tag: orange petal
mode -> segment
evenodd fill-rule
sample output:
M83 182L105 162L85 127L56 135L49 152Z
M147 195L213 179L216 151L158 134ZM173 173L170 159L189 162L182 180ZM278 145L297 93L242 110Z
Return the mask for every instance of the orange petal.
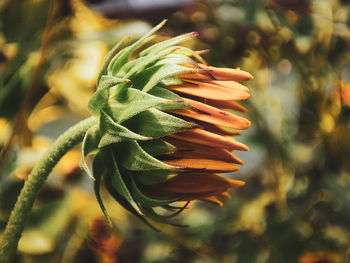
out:
M218 174L206 173L201 174L197 173L190 173L179 175L163 183L156 185L154 188L163 193L172 194L186 194L188 199L190 197L194 199L207 196L218 195L223 192L226 192L228 188L243 186L244 182L220 176L216 175Z
M200 72L197 72L193 73L187 73L176 75L178 77L182 79L186 79L201 80L213 80L213 77L208 74L204 74Z
M174 138L181 140L199 144L212 147L223 148L227 149L231 151L233 150L237 150L248 151L249 149L247 146L239 142L232 138L229 138L213 133L196 128L197 129L192 129L187 131L168 135L169 137Z
M199 200L211 203L219 206L223 206L223 203L215 197L213 196L208 196L210 197L201 198L197 199Z
M176 157L197 159L208 159L225 161L243 165L243 162L236 156L232 153L226 149L218 148L214 148L188 142L177 140L171 138L167 138L166 141L173 145L177 148L176 152L170 155Z
M185 84L181 85L169 86L167 88L173 91L194 96L216 100L243 100L247 99L250 95L248 92L236 89L226 87L219 85L211 84L203 82L199 82L191 81L191 84Z
M235 164L232 163L219 160L201 159L190 159L180 158L182 159L166 160L162 161L168 164L179 167L193 169L201 169L209 171L218 172L233 172L239 170L239 167Z
M250 126L250 122L244 118L227 112L208 105L204 104L200 102L188 99L184 100L191 105L193 109L182 109L172 110L173 113L206 122L216 125L223 126L230 128L239 129L246 129Z
M241 135L241 133L240 131L236 131L227 129L208 123L197 120L196 119L196 123L203 129L210 132L225 136L236 136Z
M233 101L223 100L214 100L202 98L198 98L197 100L205 104L221 109L227 109L234 110L239 112L246 113L247 111L247 109L239 104Z
M231 198L231 195L227 192L223 192L219 194L216 195L221 198L227 199L227 200Z
M205 83L217 86L220 86L241 91L248 92L249 94L249 88L235 81L226 81L208 80L203 81L188 79L182 79L186 82L187 82L200 85L201 83Z
M245 81L252 80L253 76L249 73L248 72L237 69L225 68L218 68L202 64L198 64L204 69L210 70L210 73L215 79L220 80L226 80Z
M172 110L169 112L179 115L188 117L193 119L198 120L216 125L223 126L230 128L238 129L243 130L241 129L246 129L250 126L250 122L247 119L224 112L228 115L224 116L224 115L220 116L216 116L200 113L197 111L192 110L188 109L178 109L176 110Z

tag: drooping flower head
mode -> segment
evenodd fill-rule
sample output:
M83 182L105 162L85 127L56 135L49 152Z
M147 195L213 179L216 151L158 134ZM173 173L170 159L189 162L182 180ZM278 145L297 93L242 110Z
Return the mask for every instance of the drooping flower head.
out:
M236 102L249 98L249 90L238 82L253 79L249 73L237 69L217 68L205 65L204 59L196 52L179 44L196 36L195 33L184 34L152 45L139 51L153 39L153 34L163 25L164 21L146 35L127 47L123 47L124 39L108 53L98 79L96 92L89 104L89 109L94 116L99 119L99 124L92 128L87 132L83 142L83 152L82 167L94 179L96 196L104 213L107 214L100 195L100 183L103 181L109 193L123 206L146 223L145 216L163 223L169 223L168 219L182 211L185 207L172 206L171 203L178 201L202 200L222 205L217 197L229 198L228 189L241 186L244 182L217 175L221 173L237 171L243 162L231 152L237 150L247 151L248 147L232 138L232 136L241 134L236 130L247 129L250 124L248 120L225 110L237 111L243 113L247 110ZM95 154L91 172L86 164L85 157L90 154ZM155 207L162 207L172 211L171 215L156 212Z

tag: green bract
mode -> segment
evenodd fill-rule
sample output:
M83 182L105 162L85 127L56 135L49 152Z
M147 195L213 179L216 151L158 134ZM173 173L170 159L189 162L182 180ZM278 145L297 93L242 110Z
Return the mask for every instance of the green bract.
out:
M178 44L193 37L193 33L183 35L152 45L135 55L135 51L151 41L154 33L163 25L165 20L143 37L132 44L123 48L125 40L117 44L107 55L97 81L97 90L89 103L89 110L99 120L99 124L89 129L83 141L83 156L81 165L88 175L94 179L94 188L97 199L104 213L108 217L100 195L100 183L102 178L108 191L120 204L147 224L144 215L159 222L167 223L167 219L182 211L184 207L178 208L171 207L167 204L178 200L152 196L144 190L145 186L163 182L175 175L181 169L167 164L157 159L158 155L175 152L175 147L162 140L164 136L196 127L196 124L183 120L164 111L188 107L181 97L163 87L167 85L182 82L174 75L184 73L197 72L198 69L184 66L195 63L190 57L202 60L194 51L178 45ZM161 215L156 213L154 208L160 206L176 211L169 215ZM85 157L94 153L93 167L91 172L87 165Z

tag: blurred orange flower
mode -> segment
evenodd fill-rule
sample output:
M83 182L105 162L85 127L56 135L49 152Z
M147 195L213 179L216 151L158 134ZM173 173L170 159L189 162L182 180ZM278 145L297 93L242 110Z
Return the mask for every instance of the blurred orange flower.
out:
M299 260L299 263L332 263L336 262L335 259L335 253L328 251L320 251L316 252L308 252L303 255Z

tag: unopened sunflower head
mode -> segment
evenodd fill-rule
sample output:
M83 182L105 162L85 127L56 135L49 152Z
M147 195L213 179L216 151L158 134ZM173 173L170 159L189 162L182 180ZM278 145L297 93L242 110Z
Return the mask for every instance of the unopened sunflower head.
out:
M123 206L146 223L145 216L163 223L169 223L168 219L182 211L185 206L180 207L172 206L171 203L181 201L202 200L222 205L218 198L229 198L228 189L241 186L244 182L219 176L218 173L238 171L242 161L231 152L235 150L247 151L248 147L232 138L232 136L241 134L236 130L247 129L250 124L248 120L225 110L237 111L243 113L247 110L236 102L249 98L249 90L238 82L253 79L249 73L236 69L208 67L198 53L179 44L196 36L195 32L186 34L154 44L140 51L143 47L151 41L153 35L165 22L153 28L147 35L123 49L124 41L116 45L107 55L98 80L98 89L89 104L90 111L99 120L99 124L89 129L83 141L83 158L81 163L84 170L94 179L96 196L105 214L107 214L102 202L99 189L102 180L110 194ZM93 167L91 172L86 164L85 157L94 153ZM157 213L154 207L162 207L172 212L169 214Z

